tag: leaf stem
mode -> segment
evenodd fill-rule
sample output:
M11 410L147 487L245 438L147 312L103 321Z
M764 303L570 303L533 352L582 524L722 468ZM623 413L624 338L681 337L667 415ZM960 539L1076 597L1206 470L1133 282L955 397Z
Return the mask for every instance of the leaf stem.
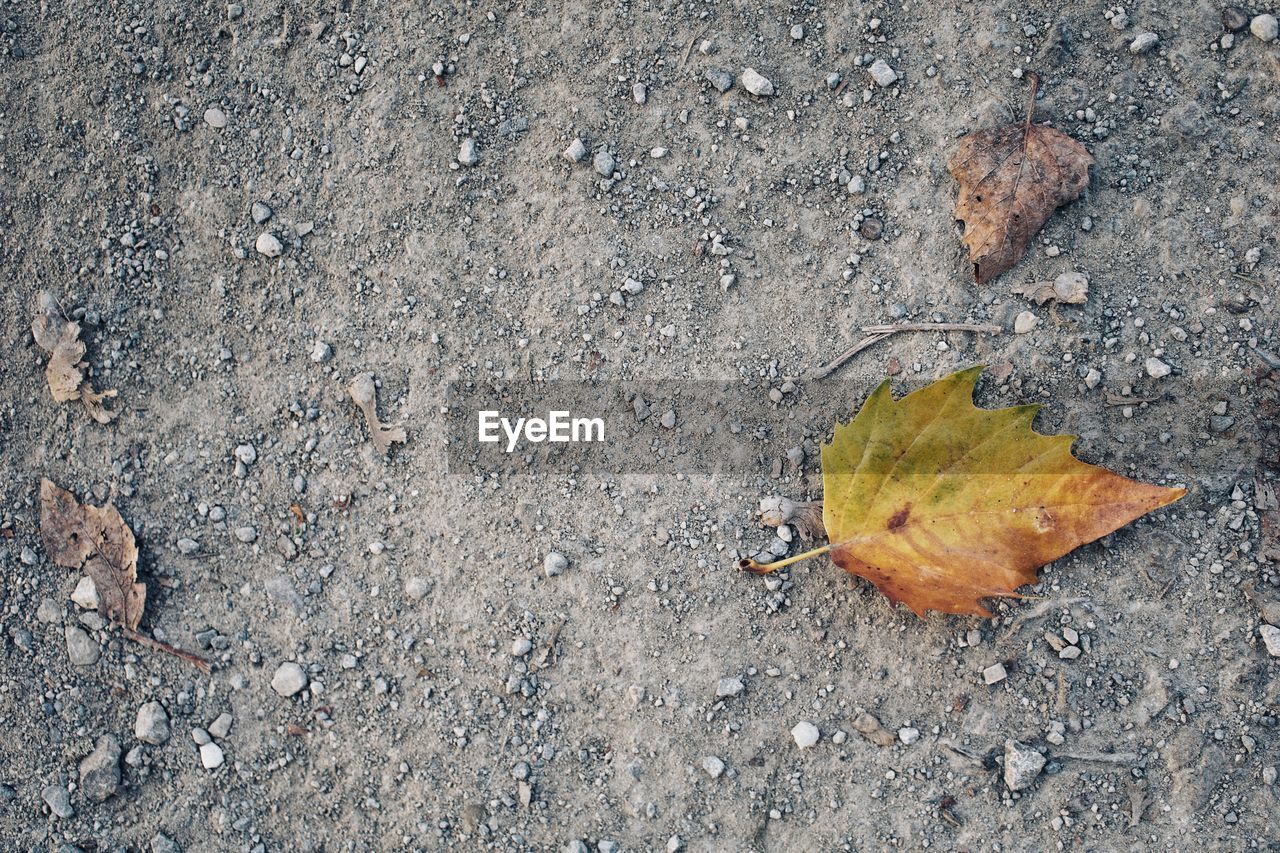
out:
M753 558L744 558L739 561L739 569L756 574L767 574L796 563L828 552L834 547L831 543L804 552L785 559L770 563L760 563Z
M1034 72L1028 72L1028 77L1030 85L1030 90L1028 100L1028 105L1024 128L1029 130L1033 123L1035 107L1035 101L1040 79L1038 75Z

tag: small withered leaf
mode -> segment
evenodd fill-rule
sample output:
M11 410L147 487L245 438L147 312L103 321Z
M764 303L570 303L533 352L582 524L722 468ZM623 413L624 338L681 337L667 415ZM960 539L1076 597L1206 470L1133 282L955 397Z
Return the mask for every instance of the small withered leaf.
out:
M99 597L99 613L132 632L137 629L145 606L146 586L137 581L137 548L133 533L114 506L109 503L102 507L80 504L70 492L59 487L46 478L41 482L41 540L55 564L70 568L82 568L94 582Z
M52 397L58 402L80 400L95 422L109 424L117 414L109 411L102 405L105 398L117 396L115 390L96 392L85 377L84 370L88 365L83 360L86 349L85 344L79 340L81 328L79 324L63 317L57 307L56 301L48 293L41 293L39 300L39 306L31 327L34 341L50 356L46 368L46 380Z
M986 283L1015 265L1025 252L1026 246L1057 208L1077 198L1089 184L1088 168L1095 161L1080 143L1057 129L1032 123L1038 78L1033 74L1026 120L972 133L963 138L946 166L960 186L954 217L965 224L963 240L967 247L977 283Z

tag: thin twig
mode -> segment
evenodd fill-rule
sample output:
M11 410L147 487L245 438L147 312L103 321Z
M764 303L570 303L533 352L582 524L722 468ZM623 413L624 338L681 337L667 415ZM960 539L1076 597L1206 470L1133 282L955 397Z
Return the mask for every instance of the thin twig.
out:
M1055 757L1088 762L1109 764L1132 765L1140 761L1141 757L1138 753L1084 753L1054 752Z
M989 324L957 323L922 323L884 324L864 326L861 330L869 335L825 365L813 371L807 378L815 380L827 377L855 355L869 347L895 333L905 331L964 331L997 334L1002 331L1001 326Z
M149 648L167 653L193 664L206 675L211 674L211 665L206 659L191 652L186 651L124 626L123 631L127 637Z

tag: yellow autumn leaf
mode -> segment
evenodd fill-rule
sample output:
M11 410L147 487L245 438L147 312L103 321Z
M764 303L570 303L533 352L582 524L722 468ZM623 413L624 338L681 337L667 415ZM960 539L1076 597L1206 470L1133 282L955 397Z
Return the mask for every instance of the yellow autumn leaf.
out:
M1038 404L985 411L972 404L973 390L982 366L959 371L895 401L887 380L874 390L851 423L836 425L832 441L821 449L824 490L823 520L831 544L770 565L744 559L743 568L764 573L826 551L840 568L871 581L892 603L903 602L920 617L927 611L991 616L980 599L1015 595L1019 586L1036 583L1036 569L1185 495L1185 489L1146 485L1077 459L1070 454L1075 435L1044 436L1031 429Z

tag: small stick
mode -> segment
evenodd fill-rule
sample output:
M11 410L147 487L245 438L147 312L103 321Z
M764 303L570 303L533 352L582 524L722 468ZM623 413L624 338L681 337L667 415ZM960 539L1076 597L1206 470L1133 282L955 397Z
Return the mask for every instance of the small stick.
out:
M173 655L194 665L202 672L207 675L211 673L210 663L202 657L178 648L132 629L125 627L123 632L128 638L146 647Z
M988 324L956 323L908 323L904 324L884 324L864 326L861 330L869 335L825 365L813 371L807 378L815 380L827 377L855 355L869 347L895 333L903 331L959 331L982 332L990 334L999 334L1002 330L1000 326Z
M1142 757L1136 753L1081 753L1055 752L1054 756L1073 760L1109 764L1116 764L1127 765L1136 764Z
M835 545L828 544L823 546L806 551L788 558L770 563L760 563L753 558L744 558L739 561L739 569L754 574L767 574L809 558L823 554L831 550Z
M691 54L693 47L697 42L701 35L696 35L690 42L683 56L680 67L683 68L687 63Z

